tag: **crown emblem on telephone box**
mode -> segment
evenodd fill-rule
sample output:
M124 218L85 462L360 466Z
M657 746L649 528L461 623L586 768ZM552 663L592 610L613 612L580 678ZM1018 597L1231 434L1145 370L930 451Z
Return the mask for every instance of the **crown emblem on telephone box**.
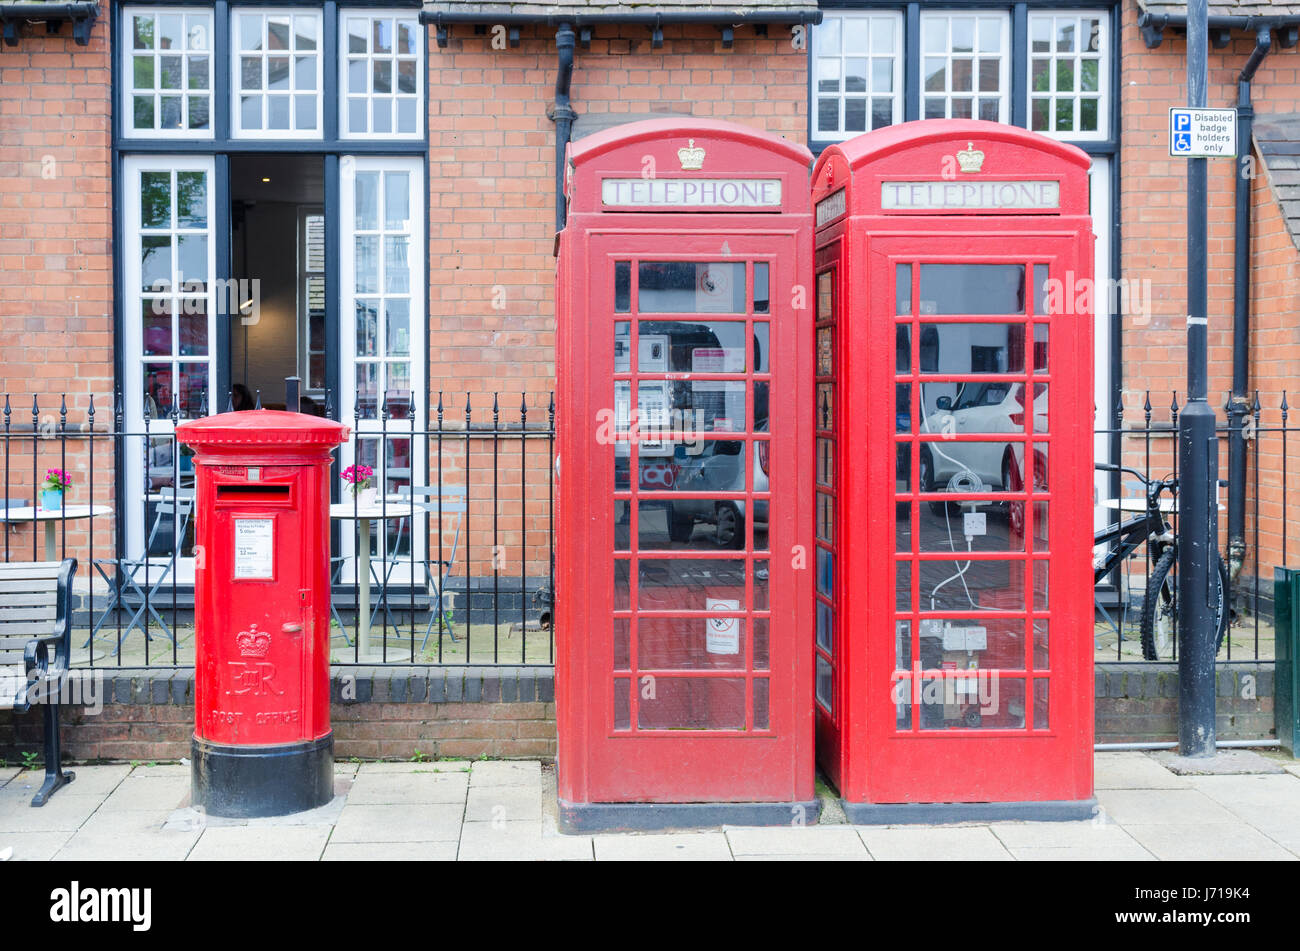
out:
M704 148L694 146L694 139L688 139L688 146L679 149L677 153L680 161L682 170L698 170L702 168L706 153Z
M241 632L236 636L236 642L241 656L250 657L264 657L268 653L271 642L271 637L269 633L257 630L257 624L251 624L249 630Z
M967 149L956 152L956 156L960 170L965 173L976 173L981 171L985 156L982 150L975 149L972 142L968 142Z

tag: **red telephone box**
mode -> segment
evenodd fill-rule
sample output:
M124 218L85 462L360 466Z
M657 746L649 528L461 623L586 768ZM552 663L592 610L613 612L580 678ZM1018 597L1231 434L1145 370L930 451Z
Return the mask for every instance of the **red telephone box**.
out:
M826 149L814 172L816 235L816 714L819 763L838 788L852 821L889 822L1008 816L1045 819L1086 817L1092 810L1092 604L1093 237L1088 212L1088 157L1077 148L1007 125L971 120L931 120L882 129Z
M333 743L329 713L329 473L333 448L348 438L348 426L298 413L258 410L227 413L178 425L178 439L195 449L197 546L196 585L196 727L192 745L192 798L212 815L245 817L286 814L324 805L333 797Z
M569 830L733 823L782 823L815 819L810 629L811 625L811 433L803 422L812 411L810 153L799 145L724 122L673 118L632 123L582 139L569 150L570 217L560 237L557 288L558 429L557 664L558 783L562 823Z

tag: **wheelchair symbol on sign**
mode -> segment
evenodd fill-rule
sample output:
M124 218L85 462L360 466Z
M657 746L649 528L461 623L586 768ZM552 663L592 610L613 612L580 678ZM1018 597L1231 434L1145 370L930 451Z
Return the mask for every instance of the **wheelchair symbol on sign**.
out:
M1192 149L1192 141L1190 132L1176 132L1174 138L1174 153L1190 153Z

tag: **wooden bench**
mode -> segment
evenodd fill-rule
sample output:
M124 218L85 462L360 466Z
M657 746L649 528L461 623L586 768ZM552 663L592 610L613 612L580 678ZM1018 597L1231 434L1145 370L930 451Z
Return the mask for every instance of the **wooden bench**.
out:
M77 564L75 558L57 562L20 562L0 563L0 708L25 712L38 705L43 709L45 781L31 802L32 807L43 806L57 788L74 780L76 774L60 769L59 697L69 666L71 630L71 587Z

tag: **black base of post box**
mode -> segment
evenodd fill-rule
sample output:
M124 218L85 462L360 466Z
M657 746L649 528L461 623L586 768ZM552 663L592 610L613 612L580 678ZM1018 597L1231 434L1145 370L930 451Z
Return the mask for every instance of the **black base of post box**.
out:
M822 801L815 799L804 802L670 803L571 803L560 800L558 822L561 831L567 833L654 831L719 827L724 825L769 826L811 825L819 819Z
M929 824L967 822L1009 821L1075 821L1091 819L1097 814L1098 804L1094 797L1085 800L964 803L855 803L839 800L849 823L864 825Z
M192 741L192 762L191 769L192 805L203 807L209 815L232 818L253 818L284 815L313 809L329 803L334 795L333 732L317 740L298 744L247 747L210 743L195 736Z

